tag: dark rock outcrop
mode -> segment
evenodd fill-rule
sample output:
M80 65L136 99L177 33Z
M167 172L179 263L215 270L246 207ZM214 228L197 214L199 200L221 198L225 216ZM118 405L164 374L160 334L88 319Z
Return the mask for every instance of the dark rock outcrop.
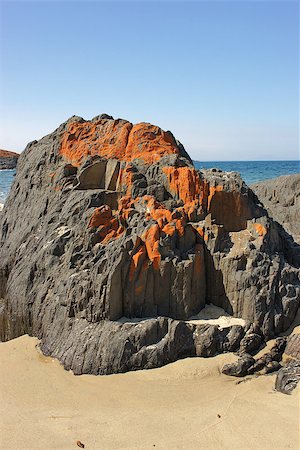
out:
M223 374L231 376L242 377L246 376L249 372L249 369L255 364L255 360L254 359L251 355L245 354L243 356L238 359L235 363L227 364L223 366L222 371Z
M211 356L227 351L232 351L236 350L236 343L231 340L233 326L222 330L215 326L205 325L196 325L164 317L158 317L133 322L111 321L102 321L98 323L90 323L84 319L75 321L68 319L58 334L52 326L43 341L41 347L44 354L56 357L60 360L66 369L72 369L75 374L89 373L94 374L108 374L116 372L125 372L131 370L156 368L184 357L200 356L204 357ZM242 326L238 338L243 336Z
M286 339L281 337L276 339L275 343L269 352L267 352L257 359L253 358L249 353L243 353L241 357L237 361L233 363L224 365L221 372L227 375L239 377L243 377L247 375L251 375L257 373L263 374L278 371L281 367L280 360L281 362L286 345Z
M275 386L276 390L285 394L290 394L295 389L297 385L300 381L300 360L292 359L287 362L287 364L279 370L276 377Z
M66 368L72 368L75 373L110 373L158 366L185 356L211 356L223 351L238 350L247 330L236 326L222 329L212 325L193 325L185 320L196 314L208 303L221 307L228 313L245 320L255 335L243 341L242 350L253 351L264 341L287 329L293 320L299 306L300 288L298 257L253 193L243 182L238 174L209 170L202 172L196 170L183 147L172 134L152 125L143 123L134 125L127 121L101 114L90 122L74 116L51 134L38 141L31 142L20 157L15 180L1 216L0 257L1 336L3 341L27 333L41 338L43 351L60 359ZM122 316L130 318L144 318L143 322L123 323Z
M285 230L289 233L298 244L300 244L300 223L299 219L300 205L300 173L293 175L286 175L273 179L268 180L251 185L251 187L265 206L270 216L282 225Z
M7 169L15 169L17 165L18 159L20 155L17 153L5 150L1 150L0 148L0 170Z
M287 339L287 344L285 350L285 354L287 358L285 363L283 367L278 371L276 378L275 386L276 390L286 394L290 394L296 387L300 380L300 333L295 333L290 335Z
M262 375L277 372L276 376L275 387L276 390L285 394L290 394L296 387L300 380L300 360L299 356L300 348L300 334L293 334L287 338L283 337L277 338L272 348L257 359L247 353L243 353L234 363L226 364L222 367L222 373L229 376L242 377L255 374ZM289 358L285 359L284 360L284 356Z

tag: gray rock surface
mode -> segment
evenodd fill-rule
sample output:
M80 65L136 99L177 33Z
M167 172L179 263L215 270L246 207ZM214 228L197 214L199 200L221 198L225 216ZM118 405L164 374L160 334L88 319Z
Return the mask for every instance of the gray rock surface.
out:
M276 390L286 394L290 394L296 387L300 380L300 333L292 333L287 339L287 344L285 350L285 354L287 358L285 363L282 368L278 372L276 378L275 386Z
M287 345L285 351L286 355L293 358L298 359L300 360L300 334L298 334L294 333L289 336L287 340Z
M134 124L102 114L89 122L74 116L48 136L30 143L20 157L14 182L0 219L0 317L1 340L6 340L28 333L41 339L43 352L57 358L76 373L111 373L159 366L186 356L211 356L224 351L237 351L247 330L237 326L221 329L212 325L193 325L185 321L200 311L208 302L221 307L228 313L253 325L250 331L256 335L244 340L242 348L251 352L264 341L287 329L294 319L300 300L299 259L294 247L268 215L254 194L237 174L218 171L197 172L183 147L171 133L149 124ZM136 323L124 323L123 317L146 319Z
M285 394L290 394L296 387L300 380L300 360L291 360L283 367L278 371L276 378L275 386L276 390Z
M223 366L222 371L223 374L231 376L242 377L246 376L249 372L249 369L255 364L255 360L254 359L251 355L245 354L243 356L238 359L235 363L227 364Z
M298 174L281 176L275 179L268 180L251 185L251 187L257 195L272 218L281 224L286 231L291 235L298 244L300 244L300 222L299 218L300 214L300 173Z

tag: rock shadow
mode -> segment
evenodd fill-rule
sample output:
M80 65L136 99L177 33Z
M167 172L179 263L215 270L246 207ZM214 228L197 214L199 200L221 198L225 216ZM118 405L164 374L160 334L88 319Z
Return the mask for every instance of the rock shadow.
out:
M208 248L204 245L205 265L206 289L206 293L205 304L212 304L225 310L229 315L233 315L233 309L231 304L226 294L224 284L222 271L216 267L216 263ZM219 256L216 254L215 258Z

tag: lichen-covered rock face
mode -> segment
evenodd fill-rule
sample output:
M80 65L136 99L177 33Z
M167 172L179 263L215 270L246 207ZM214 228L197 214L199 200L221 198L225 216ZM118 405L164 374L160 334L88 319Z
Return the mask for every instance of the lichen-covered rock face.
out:
M9 339L28 333L40 337L44 351L59 358L67 368L71 368L77 373L108 373L162 365L181 357L199 355L210 356L219 352L237 349L247 330L230 328L225 331L209 325L200 327L183 321L196 314L208 303L221 307L230 314L255 325L256 332L266 339L286 329L292 322L299 304L300 291L298 254L279 231L250 189L243 183L238 174L209 170L201 173L195 169L186 151L171 133L146 123L134 124L102 114L89 122L74 116L47 137L29 144L19 159L17 175L1 216L0 295L2 302L0 326L2 340ZM140 322L127 324L119 320L124 316L130 318L149 318Z
M264 205L271 217L282 225L287 233L290 233L294 240L300 245L300 223L299 219L300 203L300 173L292 175L286 175L254 184L251 187Z

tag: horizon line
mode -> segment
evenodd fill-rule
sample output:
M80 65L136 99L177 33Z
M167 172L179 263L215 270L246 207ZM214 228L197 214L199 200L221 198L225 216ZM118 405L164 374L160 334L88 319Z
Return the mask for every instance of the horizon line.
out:
M299 162L300 164L300 159L272 159L262 160L258 159L246 160L201 160L193 159L192 157L192 161L201 163L204 162L227 162Z

